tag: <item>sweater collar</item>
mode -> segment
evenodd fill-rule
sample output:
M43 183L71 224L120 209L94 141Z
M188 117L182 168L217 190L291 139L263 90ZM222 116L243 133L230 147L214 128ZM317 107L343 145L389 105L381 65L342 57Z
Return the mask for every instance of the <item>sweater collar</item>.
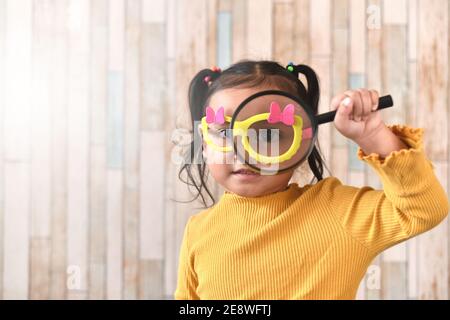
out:
M218 207L227 208L227 211L247 217L253 221L257 221L262 223L267 222L273 219L288 208L300 195L302 190L297 183L291 183L285 190L257 197L245 197L231 192L225 191L219 202L217 203Z

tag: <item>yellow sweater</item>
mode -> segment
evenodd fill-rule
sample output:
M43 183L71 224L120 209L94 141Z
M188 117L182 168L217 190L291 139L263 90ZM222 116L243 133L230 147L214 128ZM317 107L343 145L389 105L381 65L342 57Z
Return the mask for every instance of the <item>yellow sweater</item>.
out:
M287 190L260 197L248 198L226 192L215 206L190 217L186 226L179 257L178 281L174 299L354 299L358 286L371 262L379 253L387 248L430 229L437 225L447 216L448 206L447 196L435 175L433 165L425 156L422 143L423 129L397 125L388 127L410 147L393 152L384 159L374 153L367 155L358 147L357 157L369 164L377 173L383 183L383 190L376 190L367 186L360 188L344 185L336 178L328 177L315 184L301 187L291 183Z

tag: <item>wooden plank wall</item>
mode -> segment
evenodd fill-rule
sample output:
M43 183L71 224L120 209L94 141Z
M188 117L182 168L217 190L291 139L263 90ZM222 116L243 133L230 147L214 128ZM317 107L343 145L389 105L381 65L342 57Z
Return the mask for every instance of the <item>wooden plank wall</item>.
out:
M449 185L449 76L450 4L447 0L0 0L0 299L171 299L175 289L179 247L187 218L201 209L199 203L174 202L190 199L190 192L177 178L180 147L173 144L190 130L186 97L189 81L198 70L215 65L225 68L239 59L274 59L285 65L290 61L309 64L318 72L322 90L320 111L326 112L332 96L348 88L369 87L394 95L396 106L385 115L386 123L405 123L426 128L426 152L435 165L437 174L446 189ZM374 260L358 292L358 299L449 299L449 225L446 221L434 230L388 250ZM356 145L340 136L331 125L323 125L320 132L320 146L332 174L350 185L381 187L377 175L355 157ZM295 177L301 184L309 182L311 175L304 166ZM215 195L219 196L223 190L211 182Z

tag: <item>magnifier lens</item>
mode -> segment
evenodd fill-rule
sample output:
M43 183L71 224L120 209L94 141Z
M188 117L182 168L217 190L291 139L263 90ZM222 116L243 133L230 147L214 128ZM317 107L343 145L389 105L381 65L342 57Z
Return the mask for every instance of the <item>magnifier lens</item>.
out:
M239 158L252 168L269 173L275 173L291 169L299 165L306 159L313 147L315 140L314 134L315 130L313 117L307 106L298 99L284 92L266 91L254 95L245 100L237 109L232 119L233 138L235 150Z

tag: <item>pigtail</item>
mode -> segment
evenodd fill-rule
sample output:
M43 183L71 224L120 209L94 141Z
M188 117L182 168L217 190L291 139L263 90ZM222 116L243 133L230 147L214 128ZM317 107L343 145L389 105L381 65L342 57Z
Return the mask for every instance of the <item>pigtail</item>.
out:
M301 87L305 88L306 94L306 99L312 110L315 115L319 114L318 113L318 109L320 94L319 80L314 70L308 66L303 64L295 65L290 64L287 68L289 71L289 66L291 66L291 70L297 78L302 85ZM318 149L318 143L317 146L314 146L312 151L308 158L308 164L318 182L323 179L323 160L320 153ZM298 77L300 73L304 75L306 79L307 89L303 84Z
M208 197L214 202L213 196L206 183L207 176L206 172L207 166L202 157L202 143L197 142L202 140L195 124L201 120L204 115L204 110L209 94L211 83L220 76L220 69L216 68L211 69L204 69L198 72L191 81L189 86L188 95L189 107L191 115L191 120L193 139L186 154L182 165L178 174L179 179L196 190L196 196L190 201L194 201L200 197L203 204L207 207L207 200L204 195L203 191L205 191ZM182 177L185 173L185 178Z
M305 76L307 81L307 95L309 102L312 106L317 106L318 109L318 107L320 95L320 91L318 78L314 70L308 66L306 65L301 64L296 66L297 71Z
M189 86L188 97L189 102L189 106L191 114L192 124L196 121L200 121L203 116L205 104L207 99L208 95L209 88L212 82L220 76L220 72L209 69L203 69L196 74L192 80Z

